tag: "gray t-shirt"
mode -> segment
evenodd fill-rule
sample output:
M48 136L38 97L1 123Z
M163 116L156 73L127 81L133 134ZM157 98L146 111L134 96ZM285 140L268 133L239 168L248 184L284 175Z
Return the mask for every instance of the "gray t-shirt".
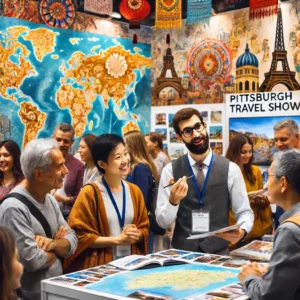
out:
M101 192L106 210L110 232L111 237L119 236L123 230L120 227L119 220L116 211L108 194L106 189L101 180L96 182ZM134 211L132 199L130 190L128 185L124 180L123 182L125 187L126 203L125 217L125 221L124 225L132 224L133 219L134 215ZM122 257L131 254L131 246L117 246L113 248L113 258L114 260ZM123 191L118 192L111 192L116 202L119 211L122 216L123 202Z
M16 245L18 249L21 263L24 265L24 272L21 280L22 294L27 298L33 300L40 299L40 281L49 278L57 276L62 274L62 266L61 262L58 258L55 263L49 267L46 266L47 260L46 252L39 248L33 236L37 235L46 236L42 226L36 218L32 215L27 207L20 200L13 198L8 198L0 206L0 225L11 229L16 239ZM77 247L77 237L74 231L68 226L61 213L56 200L49 194L46 195L44 203L37 202L28 192L26 189L19 185L12 190L12 192L20 193L29 199L40 211L44 215L50 226L53 238L61 225L69 227L68 235L64 237L70 242L70 250L67 256L73 254Z

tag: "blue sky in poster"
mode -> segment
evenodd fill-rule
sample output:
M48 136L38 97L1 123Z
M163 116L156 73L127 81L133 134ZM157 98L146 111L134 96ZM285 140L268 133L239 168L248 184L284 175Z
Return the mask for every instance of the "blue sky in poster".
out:
M0 92L0 102L1 112L11 120L12 127L11 136L21 147L25 128L18 114L21 102L30 102L47 115L44 126L39 132L37 137L50 137L56 124L63 122L72 123L72 116L68 108L61 109L56 102L56 93L61 86L61 80L64 76L60 69L64 63L68 70L69 66L67 62L75 52L79 51L88 56L95 56L98 52L92 52L92 48L97 45L101 46L98 50L104 51L119 44L126 50L133 54L137 52L147 58L151 58L151 45L141 43L133 45L130 39L117 38L70 30L60 30L12 18L0 17L0 48L7 49L8 41L10 37L7 29L13 26L24 26L29 29L19 36L17 41L27 48L30 54L26 57L19 48L15 55L10 55L9 60L19 66L21 57L30 62L37 75L26 76L18 89L7 89L8 94L13 94L18 102L7 99ZM103 97L99 94L93 103L83 133L93 133L97 135L108 132L122 134L121 128L130 121L136 122L143 133L150 131L151 84L151 68L134 69L135 79L126 87L126 94L118 106L112 97L108 103L108 108L104 107ZM22 37L29 31L40 28L46 28L58 34L55 39L56 44L53 52L45 55L41 62L35 57L33 45L30 41L26 40ZM77 38L77 43L71 44L70 39ZM82 88L77 84L72 82L73 88ZM137 115L137 119L133 118L133 114ZM120 116L119 111L124 111Z
M258 134L263 134L268 138L273 139L274 137L274 133L273 128L280 120L287 119L292 119L297 122L297 123L300 128L300 116L277 116L273 117L261 117L239 118L233 118L229 119L229 128L230 130L234 130L240 132L248 132Z

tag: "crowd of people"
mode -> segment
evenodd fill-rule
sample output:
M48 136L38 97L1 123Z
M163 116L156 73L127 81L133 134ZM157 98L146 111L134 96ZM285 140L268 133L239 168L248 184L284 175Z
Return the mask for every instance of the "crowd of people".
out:
M252 262L242 268L239 277L251 299L300 299L299 271L300 255L300 155L299 128L293 120L281 120L274 128L274 141L278 151L268 172L267 194L251 193L264 189L262 174L259 167L253 164L253 143L247 134L238 134L230 142L225 157L215 154L209 146L209 137L206 125L198 111L192 108L185 108L178 111L173 118L173 125L177 139L186 145L187 153L172 162L164 149L160 134L153 132L144 135L139 131L128 132L122 137L116 134L84 135L80 140L78 152L74 157L70 152L74 139L74 127L64 123L58 125L49 139L37 139L28 143L22 152L14 140L0 141L0 300L18 299L33 300L40 299L40 285L41 280L67 273L105 264L113 260L133 254L146 254L169 247L190 251L228 255L230 247L238 247L275 231L274 249L268 269ZM166 236L157 236L151 230L148 210L152 201L157 201L155 214L158 226L167 230ZM186 239L190 234L213 231L234 224L240 225L233 231L220 233L203 239ZM157 199L153 200L153 182L159 182ZM162 239L167 237L170 243L166 246Z

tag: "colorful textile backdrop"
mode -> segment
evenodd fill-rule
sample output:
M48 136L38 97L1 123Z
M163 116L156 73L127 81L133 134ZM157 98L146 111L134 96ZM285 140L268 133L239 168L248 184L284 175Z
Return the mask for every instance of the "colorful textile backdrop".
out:
M84 10L90 12L101 14L111 15L113 11L113 5L112 0L85 0L84 3Z
M208 22L210 17L211 17L212 7L212 1L210 0L188 0L187 13L187 19L186 23L189 24L194 24L201 21Z
M250 19L252 20L256 18L261 18L277 14L278 10L278 0L250 0Z
M161 28L170 29L175 28L180 29L182 24L182 0L156 0L156 16L155 27L157 28Z

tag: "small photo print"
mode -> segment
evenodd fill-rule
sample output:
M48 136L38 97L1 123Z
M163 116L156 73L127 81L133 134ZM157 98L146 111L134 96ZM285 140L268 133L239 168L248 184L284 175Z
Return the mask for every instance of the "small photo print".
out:
M150 292L138 290L139 291L134 292L126 297L138 299L157 300L164 300L173 299L171 298L173 297L162 294L153 292Z
M80 275L86 276L93 277L100 279L104 277L105 277L107 276L103 273L99 273L87 271L82 271L84 272L80 272ZM84 279L91 280L87 278L86 278Z
M202 116L203 122L207 122L208 120L208 112L207 111L204 111L200 112L200 114L201 118Z
M69 278L80 279L86 279L86 276L82 275L81 275L78 273L72 273L74 274L70 274L64 275Z
M170 250L166 250L158 253L162 255L173 256L179 256L191 253L188 251L173 249L168 249Z
M156 127L155 132L159 133L163 141L165 141L167 138L167 129L165 128L157 128Z
M175 131L172 127L170 130L169 128L170 139L170 143L182 143L177 139Z
M220 265L227 261L231 259L231 257L224 257L220 258L211 262L210 263L210 264L215 265Z
M74 285L74 286L83 287L89 284L92 284L94 282L86 281L81 281L75 284Z
M168 153L168 144L167 143L163 143L163 147L166 152Z
M121 272L119 270L109 269L105 270L104 269L104 274L107 275L111 275Z
M76 282L78 282L78 280L70 278L62 277L56 277L58 278L54 278L49 281L55 281L64 283L68 284L72 284Z
M175 114L169 114L169 127L173 127L173 119Z
M222 111L211 111L211 123L221 123L222 121Z
M171 160L174 160L178 158L183 155L184 155L184 146L182 145L177 145L179 146L172 145L171 147L170 145L169 153Z
M208 263L213 261L221 257L214 255L210 255L206 254L204 255L203 255L194 260L194 262L204 263Z
M212 139L222 139L223 137L223 133L222 126L211 126L209 127L210 137Z
M221 142L210 142L210 147L213 151L214 153L218 155L222 155L223 151L223 143Z
M188 260L193 260L201 256L202 256L202 254L196 253L193 253L189 254L181 258Z
M158 113L160 114L156 114L156 123L154 124L159 125L166 125L166 114L164 113Z
M233 296L231 292L222 290L217 290L215 291L214 291L206 293L206 295L207 295L215 297L220 297L222 299L235 299L231 297ZM213 298L211 299L215 299L217 298Z
M236 268L241 268L242 266L247 264L247 261L242 259L232 259L230 260L229 260L223 263L223 266L227 267Z

